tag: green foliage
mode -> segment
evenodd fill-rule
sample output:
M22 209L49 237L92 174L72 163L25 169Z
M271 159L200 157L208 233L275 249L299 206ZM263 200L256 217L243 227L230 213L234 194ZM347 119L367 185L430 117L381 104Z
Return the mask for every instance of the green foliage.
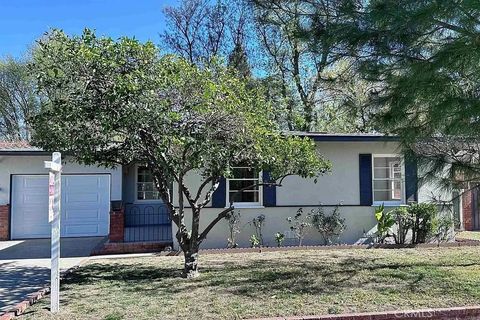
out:
M260 247L262 242L260 238L255 234L253 234L250 238L249 240L252 248L259 247Z
M391 229L395 223L395 220L393 214L389 211L385 211L383 203L382 205L376 208L375 209L375 217L377 221L377 229L376 234L377 238L377 242L382 243L384 243L386 238L390 235Z
M406 207L398 207L389 212L393 215L395 222L396 226L396 230L394 234L393 234L396 244L405 244L407 240L407 236L409 231L413 226L413 220Z
M278 233L275 233L275 240L277 244L277 247L281 247L285 239L285 234L280 232L276 232Z
M241 216L240 211L232 211L227 214L225 218L228 222L229 236L227 239L227 248L235 248L239 245L236 241L237 236L240 232L240 218Z
M31 127L30 122L33 116L39 111L40 105L40 96L36 94L34 77L29 70L25 61L18 60L11 58L0 60L0 140L30 140L31 134Z
M255 234L251 237L255 236L255 239L258 240L258 245L263 246L264 244L263 235L262 231L265 224L265 218L266 218L264 214L261 214L256 217L252 219L249 223L250 224L254 227L255 230Z
M323 207L319 207L316 209L312 209L312 223L313 225L321 235L323 239L325 245L329 245L337 242L340 235L346 230L345 219L340 216L338 204L334 209L330 215L326 215Z
M438 212L437 205L433 203L420 203L418 204L413 204L408 207L407 211L411 215L413 224L412 227L412 244L424 243L428 241L431 236L435 233L435 220L437 216Z
M287 220L290 225L290 229L294 232L295 236L298 241L298 245L301 246L308 230L312 225L311 221L312 215L311 213L304 215L303 210L303 208L299 208L296 213L294 217L288 217Z
M480 44L478 40L480 35L480 7L478 1L398 0L377 0L369 2L368 8L363 11L364 20L359 25L363 35L357 38L360 42L359 51L365 50L363 58L359 60L360 70L364 77L378 84L375 96L375 102L380 108L377 119L377 123L383 131L399 135L406 150L416 155L424 168L425 178L437 179L442 176L446 187L459 180L462 182L477 181L480 176L478 156L480 150L478 139L480 132L480 100L478 95L480 82Z
M450 240L454 234L454 220L451 215L439 214L433 221L432 230L431 234L432 234L434 240L438 243Z
M348 52L346 37L352 37L356 31L356 17L352 17L356 1L350 0L339 1L319 0L278 1L274 0L250 0L254 5L257 32L260 36L260 41L263 48L264 55L268 62L267 74L279 80L279 95L286 103L287 122L290 130L313 131L326 128L332 129L345 126L338 121L330 127L330 121L325 121L328 116L323 113L325 105L332 100L337 100L337 79L340 74L332 72L338 62L344 60Z
M172 221L178 226L177 239L183 251L191 255L195 254L208 233L234 206L222 210L211 222L201 222L207 227L200 233L200 212L208 203L222 176L227 177L231 174L231 167L241 162L256 170L269 170L273 182L289 174L312 178L317 177L330 169L330 163L321 157L310 139L283 135L274 119L272 109L258 89L248 87L244 80L236 78L227 68L214 63L208 68L200 69L183 59L170 55L161 55L152 42L142 43L135 39L125 37L115 41L110 38L100 38L88 29L80 36L69 36L58 30L52 30L40 39L33 55L32 74L36 74L38 88L46 98L41 111L34 119L35 133L32 142L48 151L60 151L70 154L78 163L103 165L109 167L136 162L144 163L152 172L157 189L172 215ZM193 172L199 173L203 180L198 190L190 190L185 181L185 175ZM170 189L173 181L178 186L179 202L177 208L173 205ZM185 224L185 207L190 207L193 216L191 230Z

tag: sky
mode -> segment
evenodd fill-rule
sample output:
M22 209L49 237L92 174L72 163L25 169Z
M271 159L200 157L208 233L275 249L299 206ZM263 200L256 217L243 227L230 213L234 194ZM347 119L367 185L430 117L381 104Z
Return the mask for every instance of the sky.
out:
M179 0L47 0L0 0L0 57L10 56L21 58L40 36L51 28L63 29L67 34L80 34L84 28L95 29L97 34L117 38L123 36L133 36L142 41L151 40L158 45L160 41L159 34L166 28L162 13L162 8L176 4Z

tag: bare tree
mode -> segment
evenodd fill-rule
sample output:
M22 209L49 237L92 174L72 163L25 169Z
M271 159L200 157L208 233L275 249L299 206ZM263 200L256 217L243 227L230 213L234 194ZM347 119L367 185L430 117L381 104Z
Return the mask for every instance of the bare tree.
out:
M248 30L249 22L248 8L242 1L223 0L213 3L207 0L182 0L179 6L166 7L163 11L167 22L167 28L161 37L168 50L181 56L193 64L207 66L216 58L225 58L240 51L246 54L248 50L247 37L252 33Z
M297 129L306 130L317 130L317 113L327 95L324 88L335 80L329 71L334 67L335 63L347 56L347 47L342 36L348 31L349 25L354 23L351 17L344 13L346 1L328 0L308 0L301 1L279 0L251 0L254 7L258 33L265 52L269 59L269 72L276 75L281 80L282 92L286 100L290 88L293 90L300 104L300 110L305 122ZM289 119L293 119L295 112L295 104L288 104Z
M16 60L12 58L8 58L0 62L0 139L5 140L29 140L31 135L30 119L38 111L40 102L38 97L35 93L34 81L28 70L26 62Z

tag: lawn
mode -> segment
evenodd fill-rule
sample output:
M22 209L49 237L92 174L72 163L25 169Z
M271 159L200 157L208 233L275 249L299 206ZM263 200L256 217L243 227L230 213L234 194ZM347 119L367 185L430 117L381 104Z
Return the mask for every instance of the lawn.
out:
M469 240L473 240L480 241L480 232L478 231L461 231L463 232L459 232L456 236L456 238L461 239Z
M214 254L201 256L201 276L193 281L180 278L181 257L149 257L122 259L92 260L62 283L61 312L53 318L48 311L49 301L48 297L31 307L21 319L234 319L265 316L323 314L362 311L371 311L471 305L478 304L480 300L480 247L458 247L452 248L417 249L371 249L316 251L301 251L231 254Z

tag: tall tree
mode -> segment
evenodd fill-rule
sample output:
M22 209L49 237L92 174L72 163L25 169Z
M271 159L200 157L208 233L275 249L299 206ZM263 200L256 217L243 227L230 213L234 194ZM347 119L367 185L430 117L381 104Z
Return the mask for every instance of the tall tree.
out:
M335 80L331 75L330 71L338 61L347 56L347 50L345 36L355 30L357 21L355 16L350 14L355 8L356 4L354 0L308 0L302 1L280 0L252 0L255 9L257 24L257 30L265 52L269 58L269 71L281 81L284 99L293 100L288 97L288 93L293 91L300 105L288 104L288 117L291 129L297 129L310 131L318 129L318 113L322 112L323 105L329 98L324 87ZM303 117L304 123L299 127L293 128L295 116L299 111Z
M377 81L381 89L377 93L376 102L386 110L378 116L378 123L384 130L401 136L405 149L417 155L430 175L442 174L448 182L461 180L467 181L480 181L480 151L479 147L480 125L480 1L394 0L372 0L369 4L361 30L363 34L361 45L363 56L360 70L367 79Z
M179 5L166 7L163 11L168 26L161 37L168 50L181 56L191 63L200 66L209 66L214 59L226 58L232 55L244 54L248 56L251 23L249 18L248 7L244 5L242 1L222 0L213 2L208 0L182 0Z
M135 162L145 163L152 172L155 184L178 229L176 237L185 257L184 274L188 277L198 276L198 248L211 229L229 213L234 210L233 203L221 210L212 221L202 221L201 212L208 204L222 176L230 177L232 165L242 163L257 170L268 170L272 178L262 184L277 184L287 175L295 174L304 177L316 177L330 168L330 164L318 154L313 141L292 136L282 135L272 118L271 109L259 92L248 88L244 81L232 76L229 70L214 64L209 69L200 68L183 59L172 56L160 56L152 43L141 44L137 40L126 38L115 41L109 38L98 38L87 29L82 36L69 37L60 31L53 31L40 41L34 56L33 71L38 77L38 86L47 97L41 113L36 117L34 142L47 150L68 151L79 163L112 166ZM187 184L185 178L188 174L198 174L201 182L195 190ZM172 181L177 187L178 206L174 206L171 190ZM191 219L191 228L186 222L187 217Z
M30 118L39 111L39 98L35 92L34 79L28 69L26 62L9 58L0 61L0 139L5 140L30 140L31 133Z

